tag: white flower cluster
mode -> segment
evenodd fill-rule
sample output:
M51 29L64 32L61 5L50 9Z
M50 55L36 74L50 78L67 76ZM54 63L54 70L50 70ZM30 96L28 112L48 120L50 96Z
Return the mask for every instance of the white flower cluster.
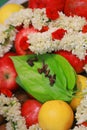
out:
M78 32L66 33L64 36L61 40L52 40L52 36L51 35L52 31L51 31L52 29L46 32L40 33L33 33L28 36L28 43L30 43L29 49L33 51L32 52L36 53L37 54L42 54L48 52L56 51L59 50L63 50L72 51L72 53L76 55L78 57L80 58L78 59L84 59L85 57L85 55L87 55L86 51L87 49L87 40L86 42L87 37L87 33L85 34L81 33L83 32L76 33ZM55 31L57 30L56 28Z
M83 99L82 99L80 104L77 108L77 111L75 116L77 121L77 124L80 124L86 121L87 121L87 95L85 95Z
M59 12L59 18L54 21L51 21L49 24L50 28L51 27L64 28L65 29L69 32L76 31L77 32L81 31L83 26L86 24L87 24L87 21L85 20L86 19L78 16L72 16L74 17L70 16L69 17L64 14L65 13Z
M83 97L81 101L76 110L75 117L77 126L75 126L73 130L87 130L87 127L82 124L83 122L87 122L87 88L82 91L84 96ZM87 85L87 80L86 83Z
M37 54L43 54L49 52L51 52L55 50L56 51L57 50L57 46L59 46L59 42L60 44L59 40L54 40L53 42L51 35L51 34L53 31L54 30L55 31L54 27L53 29L51 29L47 31L42 33L38 32L39 33L31 33L28 37L29 41L28 39L28 43L30 43L29 49L33 51L32 52L36 53Z
M5 95L1 94L0 97L0 115L3 115L6 119L8 122L6 125L6 130L13 130L13 126L15 130L41 130L41 127L40 129L38 124L34 125L33 125L28 129L26 125L26 123L24 117L21 116L21 110L20 112L21 106L21 105L17 99L17 98L13 96L11 97L5 97Z
M48 17L46 15L46 10L44 9L33 9L35 10L29 9L24 9L20 11L16 13L15 13L8 19L7 24L13 25L14 26L18 26L22 24L25 26L23 27L28 27L30 23L31 24L37 29L40 30L44 26L48 26L49 28L49 30L45 32L42 33L38 32L37 34L32 33L32 34L28 36L28 43L30 44L29 49L35 53L38 54L42 54L48 52L50 52L63 49L64 50L72 51L73 55L74 54L81 59L84 59L85 55L87 55L86 53L87 47L87 33L82 33L82 28L87 22L85 19L78 16L70 17L72 16L68 17L66 15L61 12L59 12L59 18L55 20L51 20L49 21ZM67 32L65 36L59 41L60 40L52 40L52 36L51 35L52 31L49 31L53 29L55 31L60 28L64 28L63 29L67 30Z
M61 12L59 12L59 18L55 20L51 20L51 21L46 24L48 24L49 30L45 32L41 33L37 32L39 33L32 33L32 34L28 36L28 43L30 44L29 49L35 53L37 54L41 54L43 53L55 51L63 49L63 50L72 51L72 53L76 55L80 60L84 59L87 54L86 52L87 48L87 33L82 33L82 28L86 23L87 25L87 21L83 18L76 16L72 17L68 17L64 14ZM64 37L60 40L52 40L52 36L51 33L55 31L61 28L68 31L66 32L68 33L65 33ZM37 30L38 28L38 26L34 26L35 24L33 25ZM38 25L40 22L41 21L38 21ZM44 25L45 27L45 24Z
M13 42L15 39L16 34L16 30L14 29L10 29L10 26L6 25L0 25L0 57L1 57L12 48L13 44Z
M21 128L21 130L27 130L26 126L25 119L21 116L21 111L20 111L21 106L20 103L18 101L17 98L13 97L10 98L10 97L5 97L5 95L2 94L0 95L0 114L3 115L4 117L6 117L6 120L9 121L9 124L11 127L7 127L7 130L10 130L11 129L12 130L13 128L12 129L11 128L14 125L14 127L16 128L16 130L20 130L20 128ZM21 127L22 125L23 127ZM8 126L8 124L7 125Z
M13 14L6 22L6 24L16 26L20 26L21 24L25 27L28 27L30 23L31 24L35 27L33 28L35 28L39 30L41 30L42 26L43 26L47 25L49 20L47 16L46 17L46 12L45 11L47 10L43 9L34 9L34 10L27 8L28 9L23 9L18 12Z
M78 125L80 126L74 126L76 127L72 130L87 130L87 127L86 127L82 125Z
M87 24L87 22L85 18L81 18L80 16L76 16L72 17L72 16L69 17L62 13L63 12L58 12L60 17L55 20L49 20L49 19L46 14L46 9L34 9L26 8L28 9L23 9L18 12L13 14L6 22L6 25L11 25L15 27L22 25L25 27L27 27L31 24L33 25L35 29L41 30L43 26L48 26L49 30L45 32L41 33L40 32L34 33L28 36L28 42L30 46L29 47L30 50L37 54L42 54L48 52L50 52L63 49L64 50L73 51L71 52L81 59L85 59L84 58L87 54L86 52L87 48L87 33L82 33L82 30L83 26ZM10 46L12 46L12 41L16 39L13 38L12 31L10 37L11 41L10 39L7 45L6 43L7 46L2 47L2 43L6 42L6 34L7 33L3 34L3 30L5 31L5 27L2 27L0 29L0 48L0 56L1 56L6 52L10 50L7 48L11 48L12 47L7 47ZM55 31L61 28L68 31L67 32L61 40L52 40L52 34L51 36L52 30Z
M38 124L35 124L31 126L28 128L27 129L26 123L24 117L21 116L21 110L20 112L21 106L21 105L16 97L12 96L13 97L6 97L5 95L1 94L0 97L0 115L2 115L6 118L7 122L6 126L6 130L13 130L13 126L15 129L16 130L21 130L19 129L24 130L42 130L42 128L40 128ZM69 130L87 130L87 127L86 127L82 125L78 125L87 120L87 95L85 95L79 106L77 108L76 116L77 122L77 126L76 126L72 129Z

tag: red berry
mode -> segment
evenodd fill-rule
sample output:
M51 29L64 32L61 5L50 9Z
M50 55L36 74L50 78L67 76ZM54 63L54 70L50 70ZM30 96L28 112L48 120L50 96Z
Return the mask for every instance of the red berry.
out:
M26 123L28 127L34 124L38 123L38 113L40 109L42 104L36 100L34 99L29 99L31 100L27 100L22 106L21 111L23 117L24 115L26 122Z
M58 11L63 11L64 10L65 0L29 0L29 4L28 7L33 9L34 8L48 8L48 7L52 9L54 8Z
M65 4L64 13L69 16L71 15L73 15L71 16L76 15L87 18L87 0L66 0Z
M24 28L19 31L16 36L15 43L14 42L15 46L15 49L17 54L20 55L31 54L34 53L29 50L29 43L27 43L28 38L27 37L30 33L34 33L38 31L32 27L28 27L30 28Z
M12 93L9 89L5 88L0 88L0 93L4 94L5 96L10 97L12 96Z

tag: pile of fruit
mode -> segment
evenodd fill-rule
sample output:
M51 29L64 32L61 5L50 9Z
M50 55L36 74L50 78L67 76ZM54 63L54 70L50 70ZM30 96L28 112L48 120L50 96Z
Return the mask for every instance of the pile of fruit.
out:
M76 115L77 109L87 92L87 80L86 76L87 68L87 31L87 0L30 0L27 4L27 8L23 7L23 5L13 4L8 4L0 8L0 15L2 16L0 19L0 130L38 130L75 130L86 130L87 126L86 119L82 120L80 124L77 123ZM67 19L69 24L67 27ZM69 39L71 43L67 43ZM79 127L83 127L80 129Z

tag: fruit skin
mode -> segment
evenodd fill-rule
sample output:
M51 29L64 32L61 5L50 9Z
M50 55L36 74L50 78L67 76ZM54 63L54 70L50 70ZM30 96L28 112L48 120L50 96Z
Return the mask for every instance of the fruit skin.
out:
M74 111L75 111L77 107L80 103L80 102L83 97L83 96L79 94L82 94L82 90L86 88L87 88L87 77L86 77L82 75L77 75L77 84L76 82L77 86L78 91L77 91L75 96L76 96L78 97L74 97L71 102L70 105Z
M76 55L75 55L70 52L63 50L62 50L55 52L55 53L60 55L66 58L75 70L77 73L80 73L84 71L83 68L87 61L87 57L86 56L84 60L80 60L77 56L76 58Z
M87 121L86 121L81 124L86 127L87 127Z
M66 0L65 4L64 13L69 16L71 15L73 15L71 16L76 15L84 17L83 16L87 19L87 0Z
M45 0L46 2L46 7L54 8L58 10L59 11L63 11L64 10L65 0Z
M28 7L33 9L36 8L43 8L47 5L46 4L44 0L29 0L28 5Z
M1 15L0 20L0 24L4 24L5 23L5 19L6 20L10 17L12 13L18 12L20 10L24 8L23 6L15 3L14 4L12 3L8 3L10 4L6 4L0 8L0 17Z
M38 113L42 105L41 103L34 99L30 99L25 102L23 104L21 108L21 113L24 118L25 118L27 127L28 127L34 124L38 123Z
M30 51L29 48L29 43L27 43L28 37L27 39L27 35L29 35L31 33L36 33L37 31L38 30L34 29L34 27L30 27L28 28L24 28L19 31L16 36L14 45L16 50L16 53L19 55L31 54L34 53Z
M17 85L16 80L17 74L12 61L9 57L9 56L13 56L17 55L13 52L9 52L7 53L1 58L0 59L0 88L6 88L10 90L14 90L18 88L18 83Z
M65 0L29 0L29 2L28 7L31 8L47 8L45 7L53 8L57 9L59 11L63 11L64 10Z
M40 126L43 130L66 130L70 129L73 123L74 117L73 111L72 110L70 106L65 102L61 100L50 100L52 101L48 101L43 104L40 109L38 116L38 122Z
M9 89L5 88L0 88L0 95L1 93L8 97L12 97L12 93Z

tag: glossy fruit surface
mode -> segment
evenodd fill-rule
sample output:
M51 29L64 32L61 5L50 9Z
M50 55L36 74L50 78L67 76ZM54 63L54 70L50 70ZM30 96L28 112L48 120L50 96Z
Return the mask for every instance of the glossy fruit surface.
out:
M45 7L53 8L57 9L59 11L63 11L65 2L65 0L29 0L29 7L32 8L47 8Z
M38 120L40 127L44 130L69 130L71 127L73 122L74 116L73 112L70 106L65 102L61 100L50 100L52 101L48 101L43 104L39 112L38 116Z
M77 106L80 104L81 100L83 97L84 96L80 94L82 94L82 89L83 91L86 87L87 89L87 77L86 77L82 75L77 75L77 84L76 82L77 86L77 90L78 89L75 96L77 96L73 98L70 104L70 106L74 109L72 110L76 110Z
M5 96L10 97L12 96L12 93L9 89L5 88L0 88L0 94L4 94Z
M87 0L66 0L65 5L64 13L69 16L72 15L72 16L75 15L82 16L83 18L83 15L86 19L87 17Z
M23 117L25 118L26 122L26 123L28 127L34 124L38 123L38 113L40 109L42 104L36 100L32 99L28 100L25 102L24 103L22 106L21 111Z
M30 51L29 47L29 43L27 43L28 38L26 37L31 33L35 33L38 31L32 27L28 28L24 28L22 29L17 33L14 45L16 50L16 53L19 55L30 54L34 53Z
M15 90L18 86L16 82L16 80L17 74L12 61L11 62L10 56L14 56L17 55L13 52L9 52L7 53L1 58L0 59L0 88L6 88L10 90Z

